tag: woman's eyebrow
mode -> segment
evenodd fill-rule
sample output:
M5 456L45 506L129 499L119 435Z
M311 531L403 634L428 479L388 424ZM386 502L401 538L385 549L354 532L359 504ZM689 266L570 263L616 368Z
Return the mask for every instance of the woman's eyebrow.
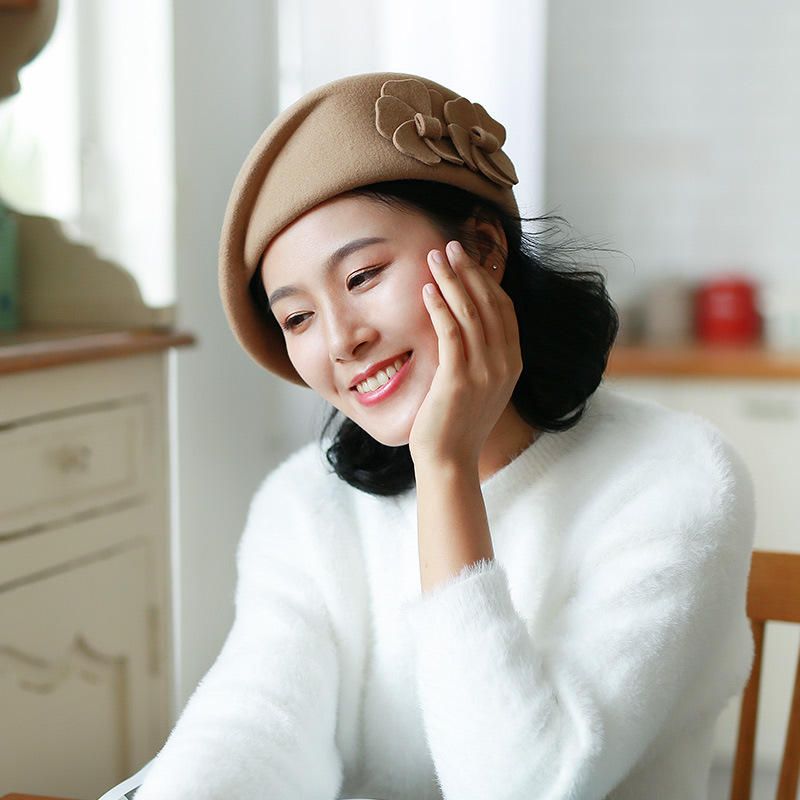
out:
M384 237L361 237L347 243L336 249L326 261L324 269L324 275L327 276L331 271L337 267L340 262L357 251L373 244L386 242L388 239ZM301 291L294 285L287 285L277 289L271 293L268 299L269 306L272 307L278 300L295 294Z

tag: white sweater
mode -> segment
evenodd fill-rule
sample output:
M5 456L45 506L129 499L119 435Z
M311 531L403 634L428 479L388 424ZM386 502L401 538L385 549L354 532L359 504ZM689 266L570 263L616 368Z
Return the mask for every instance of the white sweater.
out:
M236 617L223 648L194 691L135 800L330 800L360 796L385 800L647 800L706 799L715 722L730 698L742 691L751 668L754 644L744 606L754 527L754 491L749 471L718 430L699 416L633 398L601 384L579 424L565 433L542 433L529 448L482 484L496 559L471 566L425 595L420 590L414 489L396 498L381 498L353 489L328 469L319 442L308 443L269 474L255 493L237 553Z

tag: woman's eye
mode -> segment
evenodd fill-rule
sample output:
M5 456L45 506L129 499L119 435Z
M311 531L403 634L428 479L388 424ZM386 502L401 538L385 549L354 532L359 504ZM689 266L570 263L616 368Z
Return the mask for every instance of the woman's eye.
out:
M284 330L290 330L298 326L304 317L308 316L308 314L300 314L290 317L281 325Z
M374 267L365 270L353 276L348 284L348 288L361 285L371 278L375 274L380 271L383 267ZM357 283L354 282L360 278L364 278L368 279Z
M348 288L353 288L370 281L374 275L382 270L384 266L378 266L367 269L353 276L348 283ZM281 325L284 331L289 331L299 326L310 314L305 313L295 315L288 318ZM364 279L359 281L357 279Z

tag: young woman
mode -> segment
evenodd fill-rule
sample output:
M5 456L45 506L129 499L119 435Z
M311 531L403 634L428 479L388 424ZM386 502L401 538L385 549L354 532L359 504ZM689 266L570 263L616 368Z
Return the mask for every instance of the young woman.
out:
M228 319L241 345L264 369L317 392L333 408L320 440L302 447L265 478L253 499L237 553L236 619L226 641L148 771L136 800L381 798L385 800L696 799L706 798L715 723L723 707L745 686L754 650L744 603L754 528L753 487L747 469L719 431L702 418L625 396L600 385L619 321L599 273L572 270L536 234L524 231L512 190L518 176L502 149L506 131L485 109L428 78L400 73L366 73L333 81L308 94L277 117L254 146L234 185L222 232L219 285Z

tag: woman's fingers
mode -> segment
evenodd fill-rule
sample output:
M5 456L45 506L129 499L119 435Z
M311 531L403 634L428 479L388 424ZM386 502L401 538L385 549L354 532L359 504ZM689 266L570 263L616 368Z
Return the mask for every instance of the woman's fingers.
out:
M486 273L483 267L477 264L464 250L460 243L452 241L447 244L448 256L462 284L466 289L477 309L481 319L483 335L486 346L489 351L505 347L507 343L504 321L496 284Z
M499 284L487 276L486 280L495 296L499 311L499 317L503 330L504 341L502 349L506 357L507 362L512 369L520 372L522 368L522 361L519 332L516 310L512 299Z
M446 313L450 320L443 320L444 332L451 338L457 338L462 348L462 356L465 361L470 362L479 357L485 349L485 343L480 314L472 299L462 285L459 278L449 263L445 254L437 250L429 252L428 260L445 308L439 308L440 313Z
M519 337L518 322L514 305L511 298L500 285L499 283L491 279L488 273L479 272L484 276L485 280L494 296L498 307L498 318L502 327L504 343L508 346L518 345L519 341Z
M491 361L491 366L507 365L512 371L521 372L522 366L518 321L514 304L511 298L485 268L466 254L459 242L449 242L448 251L457 245L456 252L450 257L463 286L470 293L481 315L487 355Z
M424 285L423 298L437 335L439 363L441 367L451 369L455 371L462 369L465 362L465 353L459 324L451 312L439 288L436 283L429 283Z
M462 358L471 366L478 368L487 363L490 369L503 364L513 369L521 364L518 323L513 302L509 296L489 274L466 253L460 243L452 241L447 244L445 255L435 249L427 255L437 286L435 297L438 324L436 328L440 341L440 359L450 353L452 358ZM442 348L442 336L450 340L451 346ZM437 253L445 260L437 262L433 257Z

